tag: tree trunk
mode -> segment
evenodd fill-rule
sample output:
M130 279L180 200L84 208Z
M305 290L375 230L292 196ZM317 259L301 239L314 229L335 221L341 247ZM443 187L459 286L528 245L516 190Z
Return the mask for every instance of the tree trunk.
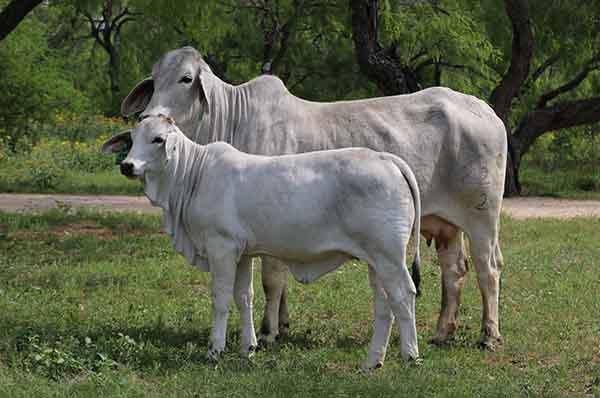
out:
M516 140L511 137L511 132L508 121L514 98L517 97L528 76L534 49L534 40L529 13L529 8L527 0L505 0L505 10L511 22L513 36L512 40L511 61L507 71L498 85L493 91L490 97L490 102L496 113L504 123L506 127L508 147L507 167L505 178L505 196L512 196L519 195L521 190L519 179L520 148L516 147Z
M520 196L521 192L521 186L519 177L519 173L521 157L521 153L519 149L519 145L512 139L510 134L508 134L509 141L505 177L504 197Z
M32 10L44 0L13 0L4 8L0 14L0 42L10 33L11 33L26 16Z
M121 101L120 88L120 63L118 51L115 47L111 47L109 53L109 60L108 64L109 72L110 83L111 97L111 109L119 109Z
M384 95L393 95L411 93L421 89L416 74L407 67L402 65L393 53L382 48L378 41L378 0L350 0L353 38L357 60L361 70L367 77L375 83Z

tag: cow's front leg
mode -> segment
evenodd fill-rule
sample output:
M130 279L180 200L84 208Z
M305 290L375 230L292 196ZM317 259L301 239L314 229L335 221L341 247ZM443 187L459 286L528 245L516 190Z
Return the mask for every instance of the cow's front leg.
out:
M262 258L261 270L264 293L265 293L265 309L260 331L262 341L267 344L273 343L281 331L286 331L289 326L287 316L288 312L287 307L286 293L287 285L287 266L281 262L274 258L266 256Z
M240 350L243 357L250 358L254 353L257 346L257 341L253 321L253 286L252 261L251 257L243 256L238 266L235 281L234 295L237 307L239 308L242 329L241 336L241 346Z
M219 355L225 350L227 322L229 314L229 305L233 297L234 285L236 277L236 266L235 262L237 258L235 252L224 249L229 245L222 243L212 245L216 248L208 253L211 277L212 305L212 328L207 356L211 360L218 360Z

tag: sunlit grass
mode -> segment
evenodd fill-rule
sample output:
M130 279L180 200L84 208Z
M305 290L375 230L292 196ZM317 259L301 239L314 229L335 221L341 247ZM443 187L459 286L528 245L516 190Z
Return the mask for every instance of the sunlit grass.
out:
M417 312L420 347L425 363L420 367L406 367L399 358L398 335L394 332L386 366L370 377L356 371L365 356L371 332L371 296L364 264L352 263L306 287L290 280L291 335L270 351L260 351L250 364L238 358L239 337L237 312L233 309L228 334L228 352L217 367L204 360L210 327L209 276L186 264L172 249L166 237L159 233L160 217L55 210L37 215L0 215L0 397L77 396L188 397L199 396L445 396L577 396L600 395L600 263L600 220L581 219L569 221L516 221L504 218L501 238L506 262L502 282L501 327L506 343L497 353L480 352L474 344L479 334L480 300L473 273L469 276L456 342L445 348L428 347L426 340L433 335L439 306L440 274L429 249L425 249L422 296L418 302ZM259 322L264 301L258 268L255 272L255 323Z

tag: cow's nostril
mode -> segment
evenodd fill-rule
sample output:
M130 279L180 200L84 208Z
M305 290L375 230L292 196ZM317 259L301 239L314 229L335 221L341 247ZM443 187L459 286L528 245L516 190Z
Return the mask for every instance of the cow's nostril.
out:
M132 176L133 174L133 164L131 163L122 162L120 165L121 174L125 175L126 176Z

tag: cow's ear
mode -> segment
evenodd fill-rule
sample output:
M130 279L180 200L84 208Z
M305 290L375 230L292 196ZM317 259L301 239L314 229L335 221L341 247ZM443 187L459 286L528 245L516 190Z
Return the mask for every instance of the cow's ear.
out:
M213 101L217 101L222 97L213 95L214 90L218 87L218 78L209 70L203 69L200 71L199 78L200 85L199 92L199 96L201 101L204 105L204 109L203 111L210 114L213 106L219 106L219 104L214 104Z
M132 145L131 130L127 130L115 135L109 139L103 144L101 149L102 153L107 154L117 153L122 151L126 147L131 147Z
M142 112L148 104L154 92L154 85L152 77L148 77L137 84L126 97L121 104L121 112L123 116L130 116L136 113Z

